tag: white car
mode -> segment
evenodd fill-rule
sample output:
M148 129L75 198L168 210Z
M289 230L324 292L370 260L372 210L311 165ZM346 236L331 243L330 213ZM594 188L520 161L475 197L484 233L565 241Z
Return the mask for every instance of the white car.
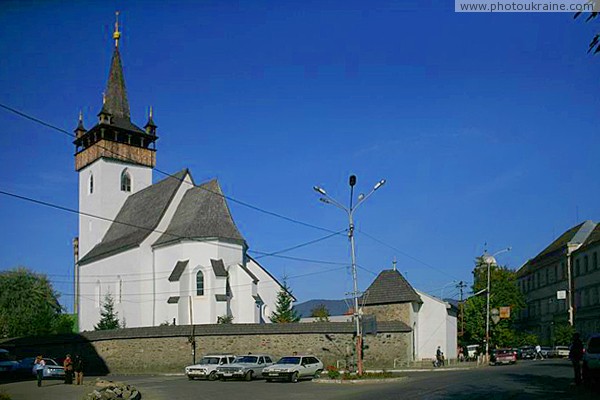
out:
M189 380L192 380L196 378L203 378L212 381L217 379L217 367L231 363L235 360L235 355L222 355L218 354L214 355L206 355L197 364L185 367L185 373Z
M254 355L251 354L237 357L232 364L217 367L217 374L220 379L225 380L231 378L242 378L248 381L262 376L263 369L273 364L272 358L268 355L260 354Z
M296 356L282 357L277 363L264 369L262 373L268 383L273 380L287 380L294 383L301 379L311 379L320 377L323 370L323 364L320 360L313 356L308 355Z

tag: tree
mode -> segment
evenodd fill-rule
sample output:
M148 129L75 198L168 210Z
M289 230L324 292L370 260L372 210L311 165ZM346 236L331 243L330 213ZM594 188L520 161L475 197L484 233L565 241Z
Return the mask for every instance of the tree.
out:
M572 341L573 335L575 331L574 327L567 323L555 325L554 338L555 345L570 345Z
M496 325L490 320L490 348L497 346L503 347L515 345L521 338L515 325L516 317L525 306L524 296L517 287L515 271L493 264L490 269L490 309L502 307L510 307L511 311L510 318L500 320ZM465 343L484 343L485 339L486 313L486 299L485 292L479 295L470 297L465 303L464 309L465 317L465 332L464 339ZM479 256L473 271L474 282L472 286L473 293L477 293L487 288L487 266Z
M217 319L217 324L231 324L233 321L234 317L231 315L225 315L221 316L218 316Z
M319 304L319 305L312 309L311 312L311 317L316 318L318 322L328 322L330 314L328 309L327 308L324 304Z
M596 54L600 52L600 33L596 33L598 34L595 34L590 43L588 47L588 53L593 52L593 54ZM588 22L598 17L599 13L597 12L591 12L589 16L586 18L585 22ZM582 13L583 12L578 12L574 14L574 19L578 18ZM593 2L595 6L597 1L593 1Z
M293 298L292 295L291 290L288 286L285 278L283 281L283 286L278 293L276 303L276 309L270 317L271 322L276 323L289 323L298 322L300 318L297 313L292 307Z
M63 313L64 309L58 302L59 294L53 289L52 285L45 275L35 273L23 267L10 270L0 273L0 337L36 336L71 331L73 324L69 325L69 317Z
M93 328L96 330L105 330L118 329L120 326L118 317L118 313L114 309L114 300L112 296L109 291L106 295L102 305L101 317L99 323Z

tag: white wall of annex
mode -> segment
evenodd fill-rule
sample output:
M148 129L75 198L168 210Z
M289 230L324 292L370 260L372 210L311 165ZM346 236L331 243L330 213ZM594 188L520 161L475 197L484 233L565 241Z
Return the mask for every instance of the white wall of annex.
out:
M268 273L263 268L263 267L253 260L248 258L247 263L247 268L259 279L258 288L258 293L264 303L261 317L263 321L269 323L271 315L276 308L277 295L282 288L278 282Z
M417 332L417 341L415 358L418 360L426 358L435 358L437 347L440 346L446 357L450 356L449 350L456 353L455 345L452 345L453 349L448 349L447 336L447 312L446 303L422 292L417 291L423 302L418 313Z

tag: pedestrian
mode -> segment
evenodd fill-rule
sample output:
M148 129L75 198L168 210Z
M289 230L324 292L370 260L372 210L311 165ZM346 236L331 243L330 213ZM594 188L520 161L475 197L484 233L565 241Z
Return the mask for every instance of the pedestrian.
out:
M535 359L538 359L538 356L540 360L542 360L544 359L543 355L541 351L541 347L538 343L538 345L536 345L535 350L536 350Z
M37 381L37 386L40 387L42 386L43 373L45 365L45 362L42 356L43 355L38 355L35 360L34 363L34 367L33 367L36 373Z
M73 364L75 374L76 382L77 385L82 385L83 383L83 361L80 355L76 355L74 361L74 366Z
M72 384L73 382L73 362L70 354L67 354L65 359L63 363L65 375L65 379L64 383L67 384Z
M574 375L575 385L580 385L582 381L581 372L581 361L583 357L584 349L583 344L580 338L580 334L576 332L573 335L572 343L570 347L569 354L569 359L571 360L574 370Z
M434 365L437 366L443 366L444 364L444 356L440 346L438 346L436 352L436 361Z

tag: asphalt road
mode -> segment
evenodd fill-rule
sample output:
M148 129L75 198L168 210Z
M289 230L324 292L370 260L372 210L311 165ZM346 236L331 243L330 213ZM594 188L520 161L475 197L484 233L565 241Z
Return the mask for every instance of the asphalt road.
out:
M442 368L434 371L404 373L405 379L398 382L359 384L328 384L306 381L295 384L285 383L267 383L262 380L247 382L230 381L224 382L190 381L184 376L111 376L107 379L125 381L137 387L143 393L143 400L169 400L173 399L216 400L230 399L291 400L359 400L374 399L378 400L407 399L542 399L600 399L599 391L592 392L572 385L572 369L568 360L545 360L541 361L523 361L511 366L484 367L476 369L456 371ZM35 381L0 384L0 390L10 394L14 400L42 398L46 400L57 400L80 399L90 388L63 385L58 382L49 382L42 388L35 387Z

